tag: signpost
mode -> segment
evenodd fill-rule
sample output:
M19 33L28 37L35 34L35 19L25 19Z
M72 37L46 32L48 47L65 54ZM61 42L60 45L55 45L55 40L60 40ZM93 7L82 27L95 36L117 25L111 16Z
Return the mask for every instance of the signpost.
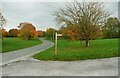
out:
M57 36L62 36L62 34L57 34L57 31L55 34L55 55L57 55L57 45L58 47L57 42Z

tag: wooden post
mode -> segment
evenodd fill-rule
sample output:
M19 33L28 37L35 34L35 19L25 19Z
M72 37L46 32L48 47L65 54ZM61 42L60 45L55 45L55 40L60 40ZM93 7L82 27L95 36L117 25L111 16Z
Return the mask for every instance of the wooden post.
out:
M57 31L55 34L55 55L57 55Z

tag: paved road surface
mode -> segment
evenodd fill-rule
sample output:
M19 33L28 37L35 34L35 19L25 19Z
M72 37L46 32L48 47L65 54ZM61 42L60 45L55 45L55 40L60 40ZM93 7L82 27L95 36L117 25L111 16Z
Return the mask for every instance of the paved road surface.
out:
M6 53L4 53L0 54L0 58L2 58L2 64L0 61L0 65L6 64L14 61L17 61L26 57L28 57L35 54L39 52L47 49L53 46L54 44L55 43L42 39L44 38L40 38L40 39L43 43L43 44L29 48L19 50ZM2 56L1 57L1 55L2 55Z
M30 58L28 58L24 60L18 61L20 62L15 62L11 63L8 65L3 67L2 70L2 75L5 76L117 76L118 74L118 58L116 57L114 58L98 59L93 60L77 61L66 62L54 61L41 61Z

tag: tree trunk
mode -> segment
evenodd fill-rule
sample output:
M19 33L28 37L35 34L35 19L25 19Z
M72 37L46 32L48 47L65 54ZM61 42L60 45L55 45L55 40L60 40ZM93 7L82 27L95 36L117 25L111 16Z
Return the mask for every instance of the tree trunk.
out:
M89 40L86 40L86 47L90 47L90 45Z

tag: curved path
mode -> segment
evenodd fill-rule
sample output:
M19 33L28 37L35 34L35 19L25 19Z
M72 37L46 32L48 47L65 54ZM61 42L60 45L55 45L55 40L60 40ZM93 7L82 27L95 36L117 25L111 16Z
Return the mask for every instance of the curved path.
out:
M11 62L18 61L26 57L32 56L33 55L37 53L47 49L53 46L55 44L53 42L46 40L45 40L42 38L39 39L43 42L41 45L40 45L29 48L18 50L6 53L2 53L0 54L0 58L2 58L2 63L0 63L0 65L3 65ZM2 56L1 57L1 55L2 55Z
M23 59L25 60L21 60L18 62L13 62L7 65L2 67L2 76L118 76L118 57L110 58L99 59L89 60L85 60L81 61L83 60L75 61L65 61L67 62L61 61L43 61L34 59L30 57L28 58Z

